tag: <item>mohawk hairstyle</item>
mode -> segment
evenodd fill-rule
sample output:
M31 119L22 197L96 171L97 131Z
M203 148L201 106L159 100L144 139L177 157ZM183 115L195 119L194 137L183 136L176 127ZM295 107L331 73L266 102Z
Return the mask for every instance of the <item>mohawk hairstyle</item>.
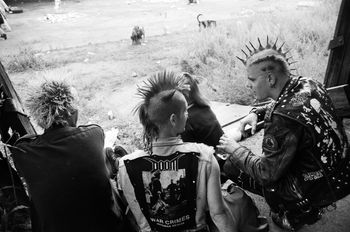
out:
M236 56L245 66L250 66L250 65L259 63L267 60L276 61L280 63L283 67L289 74L291 70L292 71L297 70L294 68L290 69L290 66L296 63L296 61L293 61L293 57L292 56L288 56L288 54L291 50L292 49L286 50L288 51L283 52L282 47L283 47L285 43L283 42L278 48L277 44L278 40L278 37L273 44L270 44L269 39L267 35L266 42L266 47L261 44L260 38L257 39L259 44L260 45L256 48L249 40L250 47L247 45L245 45L247 52L245 50L241 49L241 50L245 56L245 58L243 58ZM295 74L290 74L293 75Z
M67 126L71 115L76 111L76 107L73 105L74 99L73 95L71 91L71 87L65 82L53 81L46 81L34 90L26 101L26 105L29 111L31 116L37 121L38 125L44 129L49 129L53 124Z
M177 76L173 72L165 70L161 72L158 72L152 76L146 81L144 82L142 87L138 86L137 91L137 95L141 97L142 100L140 104L134 109L134 113L138 112L139 119L144 128L143 136L143 140L145 145L145 150L152 153L152 140L158 136L159 129L155 122L155 114L154 109L150 109L154 104L155 101L169 102L178 90L180 92L180 81L181 79ZM157 114L159 117L164 116L160 114ZM157 118L157 122L161 120ZM158 97L161 99L156 99Z

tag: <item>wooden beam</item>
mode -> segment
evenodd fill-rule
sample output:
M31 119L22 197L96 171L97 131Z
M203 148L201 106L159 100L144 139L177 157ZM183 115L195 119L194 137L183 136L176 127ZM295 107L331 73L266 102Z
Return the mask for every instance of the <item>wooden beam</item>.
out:
M348 84L344 84L346 85L334 86L336 87L327 88L327 91L335 107L338 116L341 117L350 117L350 88Z
M350 84L350 65L349 67L350 59L350 4L350 0L343 0L340 7L338 18L333 39L329 44L330 54L327 67L324 83L327 88L330 87L346 84Z
M6 98L11 98L16 112L15 117L17 117L12 120L14 121L19 119L20 125L15 125L19 128L16 128L20 134L21 137L25 134L36 134L35 130L33 126L30 121L29 117L26 115L21 101L10 80L8 75L5 70L4 66L3 66L0 61L0 85L2 90L6 96Z

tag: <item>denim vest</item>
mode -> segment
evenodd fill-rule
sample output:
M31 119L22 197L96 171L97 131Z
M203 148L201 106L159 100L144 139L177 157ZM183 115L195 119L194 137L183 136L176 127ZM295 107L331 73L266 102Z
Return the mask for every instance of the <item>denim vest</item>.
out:
M141 231L184 231L191 229L202 228L206 226L206 212L208 211L207 198L207 181L210 174L211 167L214 157L214 149L203 144L189 143L184 143L178 137L160 141L153 143L153 155L150 155L144 151L137 151L122 158L119 163L118 186L123 192L125 197Z

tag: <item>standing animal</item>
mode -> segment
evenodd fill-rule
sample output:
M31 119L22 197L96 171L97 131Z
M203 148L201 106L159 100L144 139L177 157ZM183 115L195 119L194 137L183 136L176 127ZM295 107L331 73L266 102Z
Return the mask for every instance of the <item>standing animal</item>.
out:
M197 17L198 25L200 30L203 26L203 28L216 27L216 20L200 20L199 17L203 15L202 14L198 14Z
M141 26L134 26L134 28L133 28L131 37L132 43L133 45L137 45L141 44L141 41L144 40L145 36L145 32L143 27Z
M199 0L189 0L188 3L189 4L198 4L199 2Z

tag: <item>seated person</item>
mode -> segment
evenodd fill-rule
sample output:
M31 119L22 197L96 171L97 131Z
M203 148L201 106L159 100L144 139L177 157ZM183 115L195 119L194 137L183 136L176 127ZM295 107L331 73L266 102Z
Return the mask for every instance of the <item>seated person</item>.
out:
M215 148L219 143L220 138L224 133L214 113L211 109L208 100L203 97L198 86L198 81L188 73L183 73L181 77L184 85L186 85L190 88L184 88L182 91L187 101L188 105L188 119L186 123L185 131L181 135L182 140L185 142L190 142L203 143L209 146L213 146Z
M24 136L17 141L13 150L13 159L20 176L24 177L33 205L33 209L37 214L38 226L40 231L50 232L89 231L93 232L108 231L118 231L120 223L120 218L116 209L105 161L104 150L104 134L102 129L96 125L76 126L77 120L77 110L70 86L63 82L53 81L46 81L38 88L33 91L28 99L27 104L30 114L44 130L43 135L36 135Z
M309 78L291 76L288 60L281 48L277 49L276 43L272 46L268 41L266 47L262 46L259 39L259 49L252 48L250 55L246 55L246 59L241 59L246 66L248 75L248 85L254 92L258 100L269 98L275 100L266 107L254 109L241 123L241 131L248 123L255 129L258 118L265 120L264 136L262 144L263 155L252 154L251 150L224 136L221 138L219 148L230 154L224 166L225 173L242 187L264 196L272 211L271 215L274 222L281 227L293 231L299 229L302 225L315 223L321 217L322 209L350 193L350 163L348 146L346 136L341 122L337 117L331 100L321 84Z
M219 231L237 231L235 220L223 200L220 187L220 172L218 164L214 156L214 149L203 144L191 143L184 143L179 136L184 131L187 118L187 102L182 93L173 87L172 83L175 79L174 73L162 72L150 78L144 87L139 87L138 92L143 99L137 110L141 122L144 128L144 134L145 150L140 150L119 159L118 187L122 192L137 222L140 231L209 231L206 213L208 209L211 217Z

